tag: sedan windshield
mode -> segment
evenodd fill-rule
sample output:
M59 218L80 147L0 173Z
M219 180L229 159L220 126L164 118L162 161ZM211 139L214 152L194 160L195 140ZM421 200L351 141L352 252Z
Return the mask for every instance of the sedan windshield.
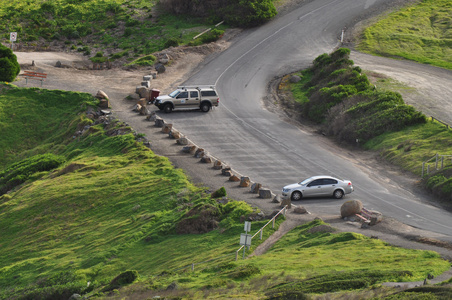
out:
M169 94L170 97L174 98L181 92L178 90L176 90L174 91Z
M306 179L300 182L299 184L301 185L305 185L311 181L313 179L309 178L307 179Z

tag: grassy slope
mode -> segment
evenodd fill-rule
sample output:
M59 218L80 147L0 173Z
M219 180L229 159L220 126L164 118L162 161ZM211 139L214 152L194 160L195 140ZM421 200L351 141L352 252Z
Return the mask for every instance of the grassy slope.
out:
M49 152L65 156L68 162L53 172L42 172L32 175L30 180L15 190L0 197L0 228L5 229L0 237L1 252L0 261L0 285L6 290L42 281L59 272L73 270L82 282L106 283L119 273L127 269L137 269L142 276L148 276L203 260L214 258L223 253L232 255L238 247L238 238L244 227L237 222L239 215L227 223L229 229L221 233L216 231L203 235L174 235L174 226L187 210L197 203L205 203L210 197L203 194L203 189L193 186L180 169L174 169L166 158L158 156L135 140L134 134L107 137L99 125L91 127L90 132L79 139L71 138L74 132L88 122L81 112L86 110L86 104L95 103L90 94L15 88L10 85L1 85L0 104L0 119L9 121L2 124L2 139L10 142L1 144L5 165L30 155ZM33 111L33 118L23 118L19 116L27 116ZM35 136L35 140L28 140L27 136ZM256 221L256 229L263 224ZM23 103L12 108L12 103ZM273 231L267 230L265 237Z
M358 45L359 50L365 52L379 55L400 57L449 69L452 69L452 3L448 0L425 0L417 4L406 7L380 20L365 30Z

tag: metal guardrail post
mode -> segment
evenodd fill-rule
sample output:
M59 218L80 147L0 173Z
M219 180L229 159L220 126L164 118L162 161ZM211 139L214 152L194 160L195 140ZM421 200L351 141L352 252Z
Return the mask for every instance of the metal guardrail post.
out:
M272 225L273 230L275 226L275 219L277 218L273 218Z
M196 264L192 263L191 266L191 270L194 271L194 265Z
M263 234L263 229L261 229L260 232L260 240L262 240Z
M286 216L287 206L287 204L284 208L283 212L284 218Z

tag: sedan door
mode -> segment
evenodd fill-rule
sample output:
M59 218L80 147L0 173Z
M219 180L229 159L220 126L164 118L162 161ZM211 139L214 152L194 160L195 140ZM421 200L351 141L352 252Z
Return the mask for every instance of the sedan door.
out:
M316 179L306 185L306 187L302 192L304 197L313 197L317 196L322 195L322 189L323 179Z
M323 195L327 196L328 195L333 195L334 190L336 189L338 185L338 181L334 179L328 178L324 178L323 181L321 190L320 194Z

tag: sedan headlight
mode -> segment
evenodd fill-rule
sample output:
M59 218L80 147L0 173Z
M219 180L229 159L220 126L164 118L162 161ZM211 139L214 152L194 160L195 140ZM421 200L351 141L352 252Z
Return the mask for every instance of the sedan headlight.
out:
M283 187L282 192L287 193L291 190L289 189L284 188Z

